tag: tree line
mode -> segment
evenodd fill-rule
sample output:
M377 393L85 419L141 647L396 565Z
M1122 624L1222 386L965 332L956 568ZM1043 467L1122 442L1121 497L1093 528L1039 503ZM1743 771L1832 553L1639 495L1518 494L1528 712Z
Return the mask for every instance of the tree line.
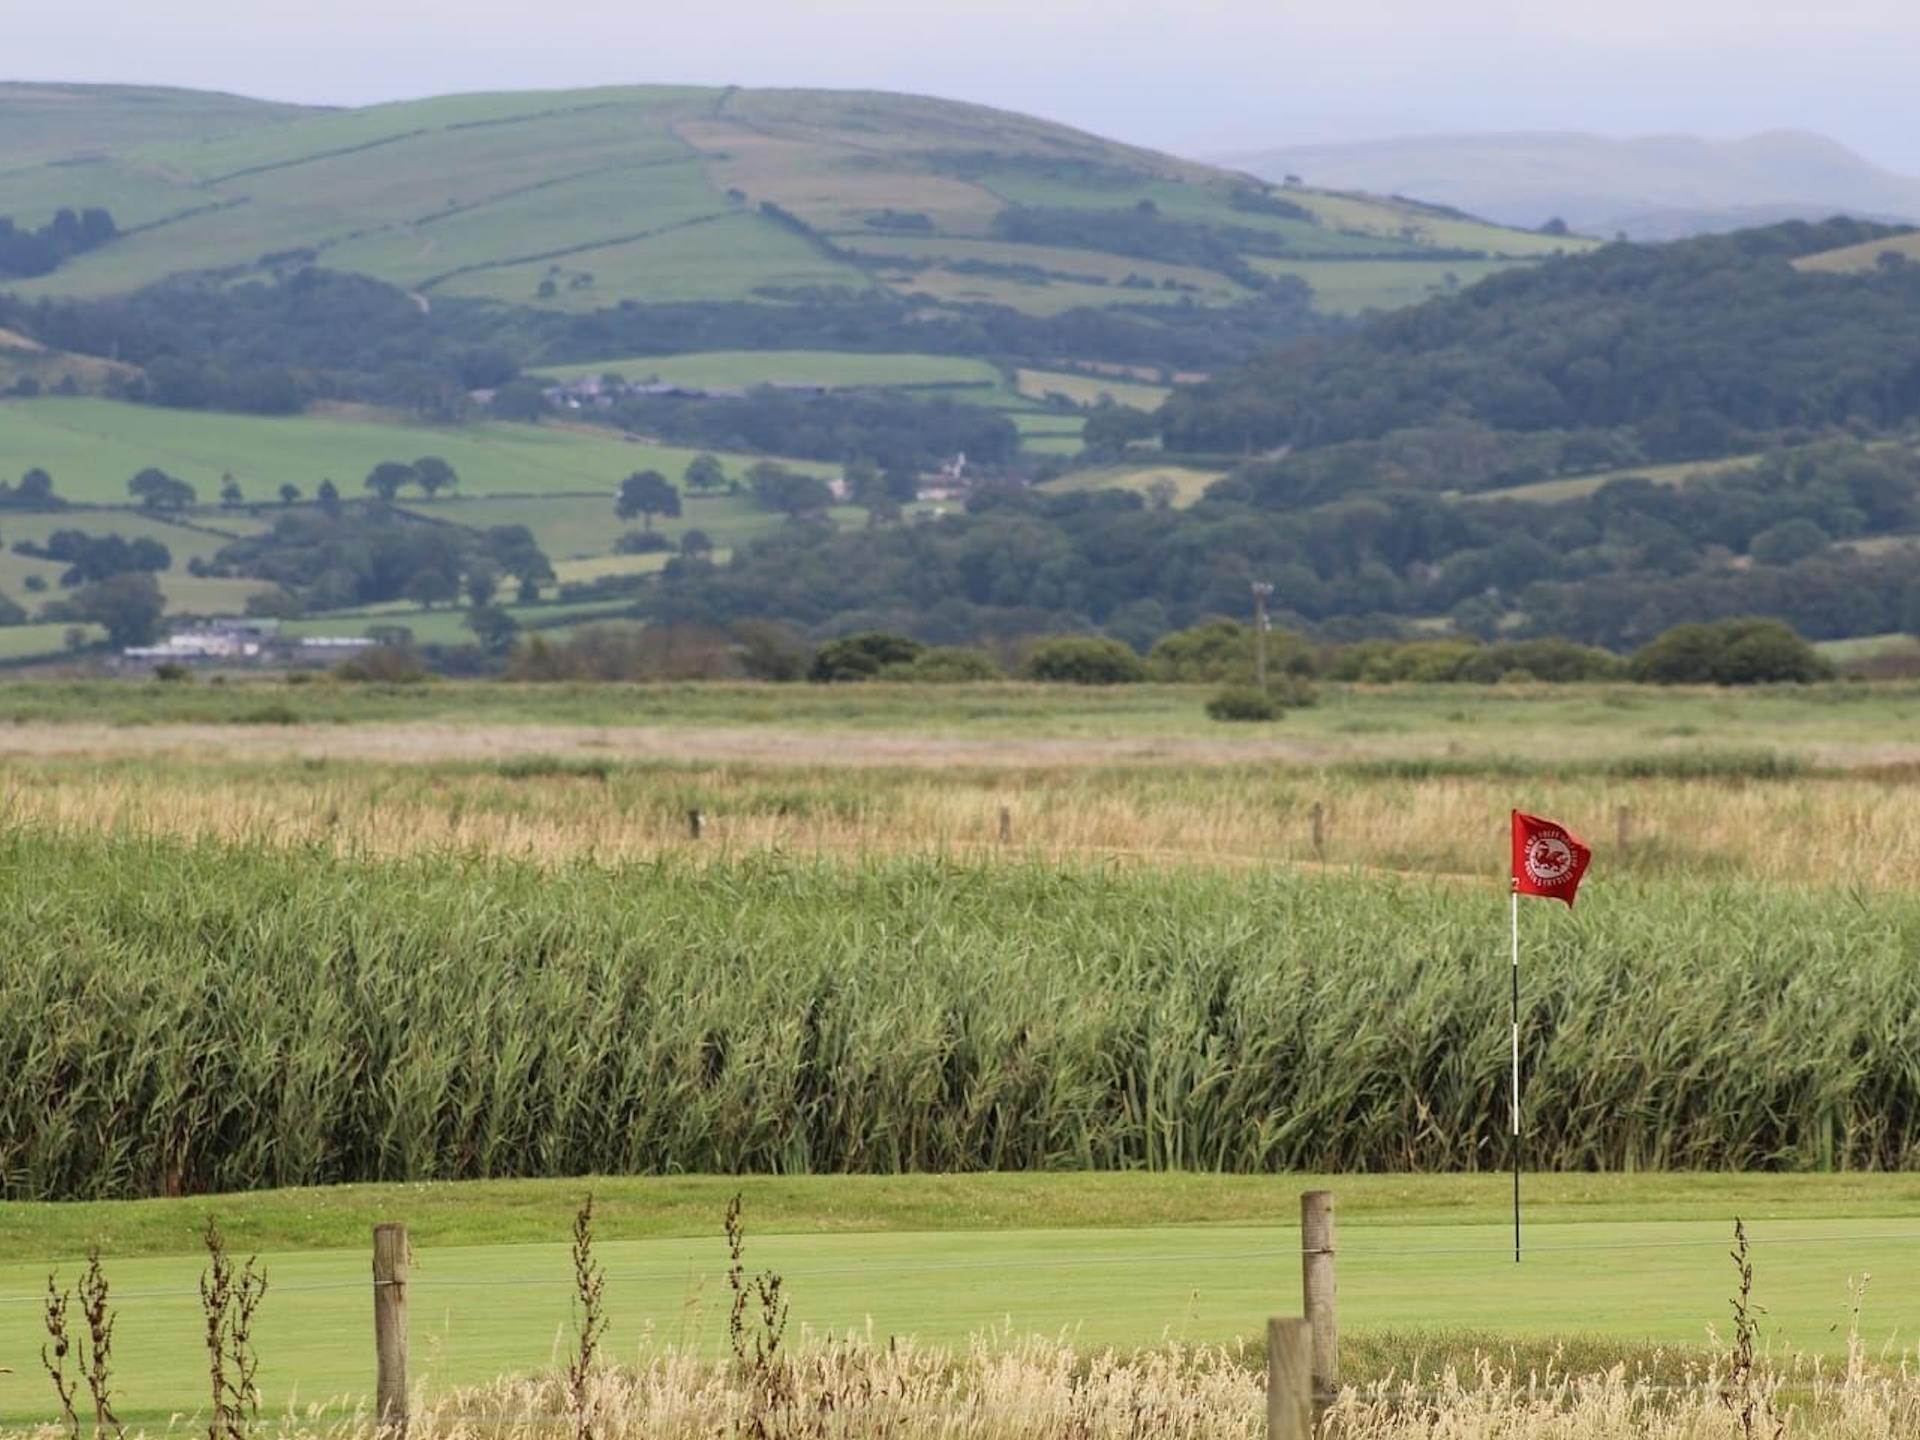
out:
M1629 649L1681 619L1775 614L1818 639L1899 628L1912 586L1910 559L1855 551L1847 542L1920 529L1920 456L1903 447L1870 447L1853 441L1770 455L1751 466L1672 485L1625 478L1559 502L1468 501L1409 491L1373 491L1302 508L1267 491L1259 466L1220 481L1192 508L1177 511L1119 491L1070 495L992 486L975 493L964 512L928 522L848 534L796 526L738 549L727 566L672 566L643 604L657 619L722 624L750 616L783 616L812 631L895 629L935 643L964 643L981 635L1100 629L1141 649L1206 615L1244 611L1253 580L1273 584L1272 608L1283 621L1331 639L1398 634L1413 617L1446 616L1465 635L1550 634Z
M1657 246L1619 244L1502 273L1456 294L1372 319L1350 334L1295 344L1171 397L1159 417L1168 445L1182 450L1236 453L1319 448L1465 419L1497 432L1628 431L1648 461L1702 458L1755 447L1788 431L1858 424L1882 430L1920 415L1920 267L1895 263L1861 274L1808 273L1795 260L1895 232L1861 222L1835 219L1822 225L1796 223Z
M11 217L0 216L0 277L33 278L50 274L68 259L107 244L118 232L112 215L104 208L61 208L47 225L32 229L21 226Z

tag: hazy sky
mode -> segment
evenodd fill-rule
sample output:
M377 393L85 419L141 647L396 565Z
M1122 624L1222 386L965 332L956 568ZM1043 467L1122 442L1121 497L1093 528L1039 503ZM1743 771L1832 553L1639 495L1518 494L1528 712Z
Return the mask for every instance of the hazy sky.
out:
M313 102L356 103L453 91L662 81L874 87L929 93L1022 109L1132 141L1189 152L1451 130L1573 128L1620 134L1684 131L1724 136L1775 128L1818 129L1886 163L1920 172L1920 106L1911 72L1920 47L1920 5L1896 0L1376 0L670 0L561 0L546 5L488 0L0 0L0 78L162 82Z

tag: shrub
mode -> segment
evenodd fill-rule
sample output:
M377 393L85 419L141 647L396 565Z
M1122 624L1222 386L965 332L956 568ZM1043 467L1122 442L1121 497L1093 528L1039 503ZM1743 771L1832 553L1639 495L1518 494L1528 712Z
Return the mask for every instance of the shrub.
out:
M738 660L745 674L752 679L780 683L795 682L805 679L814 661L814 649L798 630L781 622L764 620L744 620L732 626L732 634L738 645Z
M884 632L867 632L848 636L827 643L816 652L808 679L818 683L833 683L874 679L889 667L909 665L926 650L921 643L908 637Z
M1205 710L1212 719L1223 722L1273 722L1281 717L1281 706L1269 695L1256 688L1236 685L1221 691L1208 700Z
M1671 628L1632 656L1631 677L1641 683L1745 685L1772 683L1806 683L1832 677L1833 667L1787 625L1771 619L1739 619L1710 623L1685 624Z
M891 666L882 672L883 679L920 683L974 683L998 680L1004 678L999 668L983 650L966 647L936 647L923 652L912 661L902 665Z
M1042 682L1087 685L1112 685L1144 682L1148 677L1146 665L1134 651L1119 641L1096 636L1063 636L1040 640L1034 645L1027 658L1026 671L1028 677Z
M333 672L336 678L347 682L400 684L419 683L427 678L428 671L420 659L409 647L380 644L363 651L338 665Z
M1161 637L1152 647L1146 661L1154 679L1172 682L1210 682L1241 686L1250 683L1256 674L1257 634L1252 628L1228 618L1216 618ZM1267 663L1269 675L1314 673L1315 663L1312 649L1302 637L1287 630L1273 630L1267 635Z
M617 554L637 554L671 552L679 549L674 541L661 532L645 530L628 530L616 538L613 548Z

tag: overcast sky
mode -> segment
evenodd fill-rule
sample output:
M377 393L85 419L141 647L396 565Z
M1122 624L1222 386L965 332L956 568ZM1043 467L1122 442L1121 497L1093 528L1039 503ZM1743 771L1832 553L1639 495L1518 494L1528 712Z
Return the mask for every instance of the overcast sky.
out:
M533 5L492 0L0 0L0 78L167 83L311 102L358 103L455 91L668 81L899 89L978 101L1041 114L1126 140L1193 153L1283 144L1463 130L1584 129L1617 135L1674 132L1729 136L1782 127L1826 132L1886 164L1920 172L1920 104L1912 70L1920 50L1920 6L1900 0L1424 0L632 0L569 0Z

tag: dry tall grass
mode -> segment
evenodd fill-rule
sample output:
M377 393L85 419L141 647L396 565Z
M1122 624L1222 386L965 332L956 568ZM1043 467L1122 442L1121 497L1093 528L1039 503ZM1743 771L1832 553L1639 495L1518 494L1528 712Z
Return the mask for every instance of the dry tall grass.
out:
M1645 778L1416 774L1203 767L839 771L818 766L606 764L532 756L486 765L135 763L14 762L4 768L6 822L274 843L317 843L377 857L440 850L556 861L584 856L611 862L689 850L688 811L705 813L703 853L879 854L935 853L1254 867L1278 863L1491 878L1499 872L1507 809L1516 803L1570 823L1601 851L1602 876L1628 870L1896 888L1920 869L1920 786L1909 777L1848 776ZM1324 806L1324 848L1314 847L1313 806ZM1000 844L1001 807L1011 812L1012 845ZM1621 808L1628 812L1625 850L1619 845Z
M729 1365L669 1352L596 1376L591 1397L594 1434L608 1440L698 1440L739 1435L796 1440L1246 1440L1264 1435L1264 1376L1243 1352L1209 1349L1087 1355L1051 1341L995 1344L989 1338L960 1353L893 1343L806 1344L790 1358L775 1402ZM1723 1373L1708 1370L1682 1385L1660 1384L1617 1367L1606 1374L1515 1373L1484 1364L1478 1370L1415 1374L1344 1391L1328 1415L1325 1440L1740 1440L1744 1434ZM1758 1382L1755 1432L1770 1439L1780 1418L1796 1440L1886 1440L1920 1433L1920 1395L1910 1374L1851 1367L1834 1374L1806 1362ZM506 1380L417 1406L408 1433L415 1440L546 1440L573 1433L563 1379ZM274 1427L284 1435L369 1440L378 1429L365 1411L339 1420L319 1406Z

